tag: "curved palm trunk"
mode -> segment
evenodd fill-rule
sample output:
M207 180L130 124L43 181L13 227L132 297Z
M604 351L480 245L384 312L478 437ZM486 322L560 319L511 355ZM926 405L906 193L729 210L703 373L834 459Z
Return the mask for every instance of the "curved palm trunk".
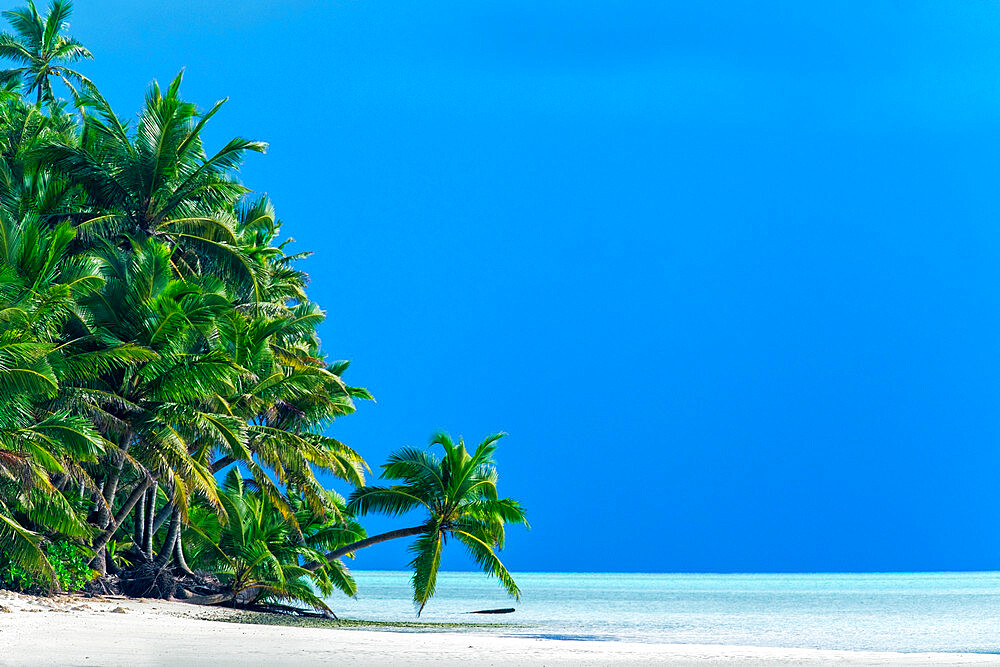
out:
M190 595L187 597L175 598L176 601L199 605L213 605L228 602L235 598L235 593L222 593L224 594L202 595Z
M156 556L155 563L155 567L162 567L167 564L175 552L176 547L176 543L180 533L180 518L179 511L175 508L171 515L171 520L160 553Z
M101 534L95 541L92 548L96 553L103 553L103 549L117 531L121 523L136 504L140 496L145 493L148 488L153 482L152 478L147 477L144 481L137 485L116 516L112 519L110 527Z
M421 534L426 531L426 527L422 525L413 527L399 529L363 539L339 548L326 554L325 556L327 560L332 560L367 547L394 539ZM314 571L320 567L321 563L311 563L305 566L307 570Z
M155 535L169 517L174 506L173 503L168 501L168 503L158 512L152 520L152 531ZM172 496L172 493L167 496Z
M179 533L177 537L175 552L175 559L181 570L187 574L193 574L193 572L188 565L184 554L182 533Z

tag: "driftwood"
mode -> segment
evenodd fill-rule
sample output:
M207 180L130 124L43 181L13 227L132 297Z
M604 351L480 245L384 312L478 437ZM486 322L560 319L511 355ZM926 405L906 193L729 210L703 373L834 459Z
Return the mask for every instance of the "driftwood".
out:
M222 593L203 595L192 594L184 588L178 587L177 591L179 595L170 597L170 601L175 601L204 606L208 606L221 604L232 601L235 596L231 593Z
M253 604L243 607L247 610L281 614L309 618L332 620L340 620L333 612L328 610L313 611L276 603L267 603L263 604ZM180 596L170 599L174 601L205 606L223 604L233 601L237 597L230 593L206 595L193 595L184 589L179 587Z
M515 612L515 608L502 608L498 609L481 610L468 612L465 613L472 614L506 614Z

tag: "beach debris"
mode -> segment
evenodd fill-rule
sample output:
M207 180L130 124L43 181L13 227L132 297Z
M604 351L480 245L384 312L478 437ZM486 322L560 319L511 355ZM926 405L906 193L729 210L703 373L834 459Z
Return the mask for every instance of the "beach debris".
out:
M119 606L109 611L111 612L108 613L117 613L124 614L128 613L127 610Z
M12 613L12 611L9 607L0 606L0 613Z
M465 613L474 614L506 614L515 612L515 608L501 608L499 609L494 609L482 610L467 612Z

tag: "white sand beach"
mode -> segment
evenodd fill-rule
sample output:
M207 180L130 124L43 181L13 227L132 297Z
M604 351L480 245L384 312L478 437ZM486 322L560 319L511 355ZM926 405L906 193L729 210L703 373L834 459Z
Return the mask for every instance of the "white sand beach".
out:
M519 664L692 664L789 665L834 664L867 665L998 664L998 656L950 653L886 653L712 645L679 645L589 641L566 641L457 632L415 632L294 627L229 623L221 621L230 611L162 601L71 597L41 598L0 591L0 665L262 665L361 664L365 665L446 664L510 665Z

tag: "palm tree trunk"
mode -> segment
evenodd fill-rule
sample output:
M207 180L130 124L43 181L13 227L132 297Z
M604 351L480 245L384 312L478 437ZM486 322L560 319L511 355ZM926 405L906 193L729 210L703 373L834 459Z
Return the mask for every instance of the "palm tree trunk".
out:
M104 501L98 509L98 515L99 527L103 529L107 528L111 519L111 507L113 507L115 497L126 460L126 455L131 443L127 442L122 446L112 469L103 486L102 493Z
M180 516L179 511L175 508L172 512L169 527L159 554L156 556L155 567L163 567L175 553L177 540L180 532Z
M93 499L93 506L87 519L98 523L101 519L102 501L107 482L105 481L101 482L99 489L93 491L90 497Z
M95 555L89 563L89 567L101 576L107 575L106 543L100 549L96 551Z
M169 518L173 508L173 504L169 502L158 512L157 512L152 522L152 530L154 534L159 531L166 519Z
M105 485L104 491L103 495L108 507L112 506L121 477L126 458L125 453L129 447L124 447L120 456Z
M179 532L177 537L175 551L175 558L180 569L187 574L194 574L187 564L183 549L183 537L182 532Z
M146 495L144 492L140 497L135 510L133 542L134 548L139 549L145 541L144 523L145 513L145 499Z
M157 488L158 484L154 481L147 493L146 506L146 515L144 519L144 542L142 546L142 550L151 561L153 557L153 538L155 534L153 527Z
M97 524L100 529L107 530L113 518L111 510L121 477L130 443L127 441L121 448L110 474L106 479L102 488L101 495L103 502L99 502L97 510ZM104 545L98 551L93 561L94 569L103 575L107 573L107 557Z
M94 514L97 527L101 529L107 529L110 516L110 512L105 499L105 491L108 487L108 479L106 478L102 484L100 490L93 493L94 503ZM103 546L95 551L95 555L90 564L91 568L97 572L102 576L107 574L106 559L106 553Z
M93 548L98 554L102 554L106 545L114 535L121 523L133 509L140 498L154 481L151 477L148 477L138 484L119 511L117 515L112 519L110 527L101 534L94 543ZM97 556L90 562L93 563Z
M211 464L211 471L213 474L218 472L224 468L230 465L236 461L235 457L229 456L224 456Z
M418 535L426 531L426 525L412 527L399 529L363 539L339 548L326 554L325 558L329 561L364 548L387 541L403 537ZM311 563L305 566L307 570L314 571L320 567L321 563Z

